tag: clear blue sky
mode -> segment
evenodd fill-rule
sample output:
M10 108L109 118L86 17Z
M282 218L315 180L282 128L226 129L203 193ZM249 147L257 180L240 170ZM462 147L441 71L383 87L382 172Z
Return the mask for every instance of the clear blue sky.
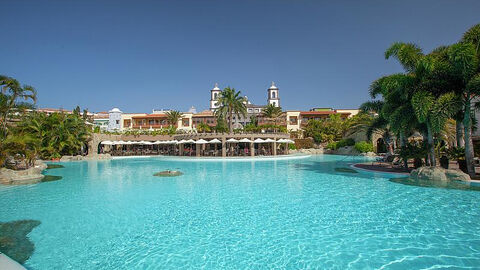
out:
M149 112L154 108L171 108L186 111L192 104L199 110L209 108L209 91L217 81L221 87L231 86L248 96L256 104L266 103L266 90L273 79L280 89L281 104L284 109L307 109L315 107L355 108L368 98L367 90L370 83L380 76L401 71L399 64L384 59L383 52L394 41L416 42L427 52L437 46L456 42L464 31L480 21L480 0L455 1L451 0L411 1L292 1L281 0L273 1L250 0L244 1L86 1L46 1L0 0L1 13L0 18L0 74L12 76L38 88L38 107L72 108L77 105L95 111L118 107L127 112Z

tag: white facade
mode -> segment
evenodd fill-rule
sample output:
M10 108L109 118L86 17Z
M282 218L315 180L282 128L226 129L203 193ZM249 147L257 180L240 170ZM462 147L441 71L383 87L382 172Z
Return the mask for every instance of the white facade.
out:
M113 109L109 111L109 118L108 127L108 131L112 131L121 130L122 120L122 111L121 111L117 108L113 108Z
M221 92L221 90L218 86L218 83L215 83L215 85L213 89L211 91L210 108L211 111L215 111L219 106L218 107L217 101Z
M272 104L276 107L280 107L279 90L275 85L275 84L272 80L272 83L270 87L268 89L268 97L267 101L269 105Z

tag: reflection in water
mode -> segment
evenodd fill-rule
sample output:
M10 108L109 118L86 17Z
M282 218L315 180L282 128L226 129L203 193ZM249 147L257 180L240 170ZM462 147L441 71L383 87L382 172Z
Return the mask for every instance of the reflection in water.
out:
M398 183L406 185L424 187L442 188L451 189L469 190L480 191L480 185L477 185L460 181L434 181L428 180L412 179L408 177L401 178L393 178L388 181Z
M350 173L357 173L359 172L355 170L350 168L344 167L339 167L335 168L336 173L337 172Z

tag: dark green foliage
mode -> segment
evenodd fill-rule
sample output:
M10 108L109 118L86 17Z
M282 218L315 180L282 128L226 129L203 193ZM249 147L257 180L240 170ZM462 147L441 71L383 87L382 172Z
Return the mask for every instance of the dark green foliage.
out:
M0 251L21 264L24 264L30 257L33 253L35 248L33 243L29 239L27 235L37 226L40 225L40 221L34 220L18 220L20 221L15 221L3 223L0 222Z
M90 138L91 128L86 123L80 114L73 114L55 113L48 115L41 113L34 112L25 115L22 120L15 129L15 133L19 135L26 134L37 139L38 143L35 145L35 149L40 157L44 159L49 159L58 157L64 155L74 155L81 154L81 150L86 144Z
M351 146L355 145L355 140L351 138L346 138L348 139L341 139L341 140L337 142L337 148L345 147L346 146Z
M357 151L361 153L373 152L373 144L368 142L363 141L355 143L354 148Z
M449 167L449 160L447 156L443 155L440 159L439 162L440 160L440 166L445 169L448 169Z
M215 113L218 118L225 120L228 124L228 129L231 133L233 130L233 115L246 117L247 113L245 102L245 98L241 96L241 91L237 91L233 88L227 87L220 92L217 103L220 106L216 109Z
M465 149L461 147L457 148L458 147L453 147L449 149L447 149L446 153L449 159L456 160L456 161L460 160L464 160L465 158Z
M398 153L400 157L401 158L405 160L418 158L421 159L425 157L428 153L428 146L426 143L422 142L408 142L402 147L400 149Z
M340 141L336 142L332 142L328 143L326 147L327 149L336 150L343 147L350 146L354 146L355 144L355 140L351 138L346 138L348 139L341 139Z

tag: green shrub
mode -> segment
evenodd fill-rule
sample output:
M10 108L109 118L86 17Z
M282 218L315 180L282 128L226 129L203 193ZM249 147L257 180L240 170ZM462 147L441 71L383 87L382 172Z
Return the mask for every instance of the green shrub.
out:
M373 144L365 141L363 141L355 143L354 147L355 149L356 150L361 153L372 152L373 152Z
M326 147L327 149L336 150L337 148L337 142L330 142L332 143L328 143Z
M355 143L354 139L350 138L346 139L343 139L337 142L336 148L338 149L339 148L347 146L351 146L355 145Z
M295 150L296 148L295 144L288 144L289 151L290 150Z

